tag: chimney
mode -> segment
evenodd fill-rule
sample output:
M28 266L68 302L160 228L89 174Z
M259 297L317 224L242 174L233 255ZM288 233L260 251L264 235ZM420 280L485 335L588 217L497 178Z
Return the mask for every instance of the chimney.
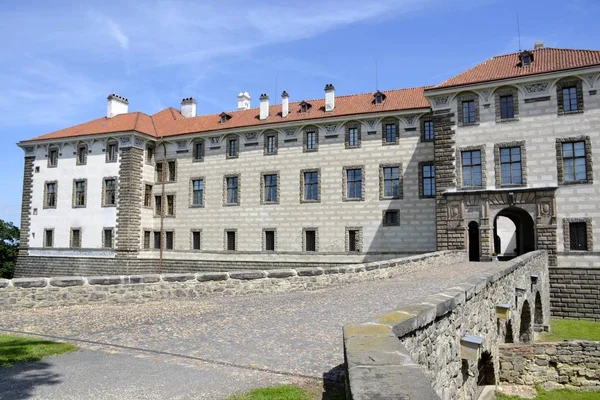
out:
M285 91L284 90L281 96L282 98L282 117L286 118L285 117L289 114L289 96L287 92Z
M191 98L184 98L181 102L181 113L183 117L188 118L195 117L196 113L197 103L195 99L190 97Z
M326 112L333 111L335 107L335 89L333 85L334 84L327 84L325 87L325 110Z
M240 92L237 97L238 99L238 110L247 110L251 108L251 98L249 93L247 92Z
M266 94L261 94L260 99L260 110L259 119L261 120L265 120L268 118L269 114L269 96Z
M534 45L534 49L536 50L544 48L544 45L542 41L536 41Z
M115 94L110 94L107 98L108 102L107 107L107 118L111 118L115 116L120 114L124 114L128 113L128 104L129 104L127 99L122 97Z

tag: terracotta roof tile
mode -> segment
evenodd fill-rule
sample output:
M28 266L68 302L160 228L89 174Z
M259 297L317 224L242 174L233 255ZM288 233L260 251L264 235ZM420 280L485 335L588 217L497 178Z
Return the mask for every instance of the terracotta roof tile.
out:
M429 89L429 90L477 83L545 73L591 66L600 65L600 51L590 50L556 49L558 48L541 48L543 49L532 50L533 57L533 61L530 66L522 67L520 64L519 53L513 53L494 57L464 72L449 79L444 82Z

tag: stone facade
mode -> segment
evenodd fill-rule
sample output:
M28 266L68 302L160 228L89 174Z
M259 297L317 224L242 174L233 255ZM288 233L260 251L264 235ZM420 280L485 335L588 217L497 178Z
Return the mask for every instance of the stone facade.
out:
M551 305L552 315L556 317L595 320L600 322L600 269L593 267L588 268L550 268ZM595 257L591 256L593 262L595 262Z
M540 385L547 390L561 389L584 390L591 390L600 391L600 342L584 341L565 341L556 343L544 343L509 345L501 345L499 353L500 361L499 379L501 383L533 386Z

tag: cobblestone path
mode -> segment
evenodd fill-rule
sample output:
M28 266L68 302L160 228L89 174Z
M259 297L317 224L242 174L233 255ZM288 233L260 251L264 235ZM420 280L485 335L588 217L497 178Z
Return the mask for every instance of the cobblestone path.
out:
M19 396L18 376L27 383L35 373L18 367L0 369L0 398L44 398L50 399L81 398L178 398L219 399L246 388L284 383L319 382L343 362L341 326L347 323L360 322L414 301L465 280L470 275L485 269L484 264L467 263L444 267L442 271L434 267L389 280L371 281L322 290L265 295L207 297L190 300L173 300L134 305L92 305L8 311L0 311L0 330L43 335L72 341L83 349L79 352L42 361L44 373L57 375L58 384L29 384L27 397ZM152 371L158 378L150 379L153 375L143 371ZM182 385L182 377L190 378Z

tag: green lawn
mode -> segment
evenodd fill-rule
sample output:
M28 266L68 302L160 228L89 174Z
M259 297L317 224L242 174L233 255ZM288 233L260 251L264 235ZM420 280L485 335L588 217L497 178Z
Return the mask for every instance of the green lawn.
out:
M600 392L580 392L565 390L556 390L550 391L538 390L538 394L536 400L600 400ZM513 396L507 396L496 393L496 400L522 400L522 398Z
M553 342L567 340L583 340L600 341L600 322L578 320L558 319L550 319L550 333L544 333L539 336L539 341L544 341Z
M345 400L345 395L342 388L338 388L332 393L323 394L320 387L299 388L298 386L287 385L281 386L266 388L261 388L253 390L244 394L230 397L228 400L320 400L324 399L331 400Z
M37 361L47 356L74 351L78 348L72 344L64 343L60 343L42 340L35 338L22 337L10 335L0 334L0 367L10 366L17 363L26 362Z

